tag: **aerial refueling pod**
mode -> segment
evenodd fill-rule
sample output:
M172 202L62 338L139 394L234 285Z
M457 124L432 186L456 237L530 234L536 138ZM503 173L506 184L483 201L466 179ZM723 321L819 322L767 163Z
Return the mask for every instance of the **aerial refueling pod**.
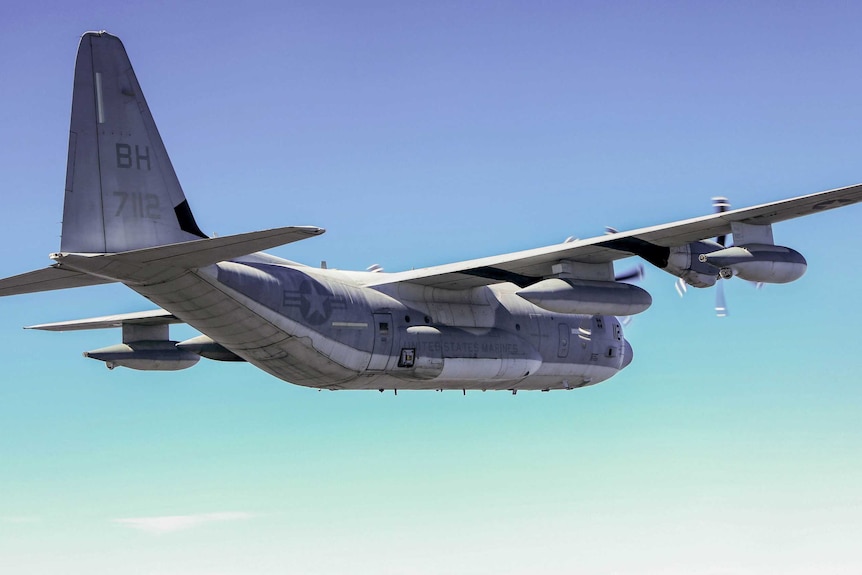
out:
M113 345L84 353L83 356L105 362L108 369L113 369L118 366L137 370L152 371L173 371L185 369L193 366L199 361L200 356L190 351L183 350L178 348L175 341L161 340L146 340Z
M754 282L773 283L788 283L800 278L805 272L807 268L807 263L804 257L798 252L790 248L775 245L759 244L749 244L722 249L709 253L699 255L699 261L719 268L719 274L726 279L735 275L743 279Z
M543 280L520 290L515 293L537 306L552 312L571 314L627 316L643 312L650 307L652 300L650 294L641 288L630 284L611 281L584 280L568 278L553 278Z

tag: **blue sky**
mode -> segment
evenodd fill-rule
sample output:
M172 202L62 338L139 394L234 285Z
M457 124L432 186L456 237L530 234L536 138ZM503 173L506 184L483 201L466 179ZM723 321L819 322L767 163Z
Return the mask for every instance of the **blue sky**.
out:
M247 366L206 362L181 373L109 372L80 353L119 341L112 331L59 334L22 332L21 325L148 309L147 301L115 285L0 300L0 563L7 572L166 575L311 573L593 573L597 574L858 573L862 567L862 454L857 243L862 208L852 207L775 226L775 240L805 254L810 271L796 283L756 291L736 280L726 285L731 317L715 319L711 291L691 290L679 300L671 276L652 269L644 282L655 302L627 331L636 361L607 383L574 392L504 394L319 392L287 384ZM351 270L378 263L392 271L524 249L602 233L605 225L628 229L707 213L712 195L727 195L738 207L862 182L862 43L857 32L862 9L846 2L529 2L110 3L37 1L0 7L0 119L5 130L0 145L2 277L45 266L59 242L73 63L80 33L103 28L122 37L198 222L206 232L228 234L293 224L325 226L325 236L275 250L282 257Z

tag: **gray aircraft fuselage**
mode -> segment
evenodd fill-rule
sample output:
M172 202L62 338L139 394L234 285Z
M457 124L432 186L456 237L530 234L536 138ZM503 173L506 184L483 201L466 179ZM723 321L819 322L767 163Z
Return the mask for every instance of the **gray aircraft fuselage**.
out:
M282 379L299 385L335 389L569 389L606 380L631 362L632 352L616 317L548 313L516 295L517 285L499 284L464 290L452 290L392 284L378 289L361 286L357 279L369 273L328 270L288 264L253 261L224 262L151 286L131 287L248 362Z

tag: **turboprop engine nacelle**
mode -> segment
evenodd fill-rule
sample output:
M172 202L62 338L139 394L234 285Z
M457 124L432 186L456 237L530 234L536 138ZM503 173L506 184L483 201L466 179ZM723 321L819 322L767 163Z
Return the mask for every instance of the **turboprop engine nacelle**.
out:
M650 294L637 286L620 282L551 278L536 283L518 291L517 295L546 310L559 313L574 314L627 316L643 312L653 303Z
M159 341L138 341L114 345L83 353L84 357L103 361L110 370L118 366L137 370L152 371L174 371L188 368L193 366L199 361L200 356L190 351L183 350L176 347L177 342L171 341L157 340Z
M665 266L658 265L665 271L682 279L688 284L694 287L701 288L711 287L716 283L718 275L714 267L700 260L701 255L721 250L723 246L716 242L707 240L692 242L682 246L673 247L668 250L667 262Z
M722 277L730 277L734 275L749 281L768 283L787 283L799 279L805 272L807 268L807 261L798 251L782 246L762 244L748 244L723 249L699 256L699 261L718 268Z

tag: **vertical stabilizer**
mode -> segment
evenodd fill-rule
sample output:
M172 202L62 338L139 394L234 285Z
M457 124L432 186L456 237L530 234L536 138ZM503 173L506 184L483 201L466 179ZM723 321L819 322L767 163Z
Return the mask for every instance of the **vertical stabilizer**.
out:
M61 247L62 252L95 253L118 252L187 241L206 237L198 228L172 166L125 50L119 38L104 32L88 32L81 38L75 70Z

